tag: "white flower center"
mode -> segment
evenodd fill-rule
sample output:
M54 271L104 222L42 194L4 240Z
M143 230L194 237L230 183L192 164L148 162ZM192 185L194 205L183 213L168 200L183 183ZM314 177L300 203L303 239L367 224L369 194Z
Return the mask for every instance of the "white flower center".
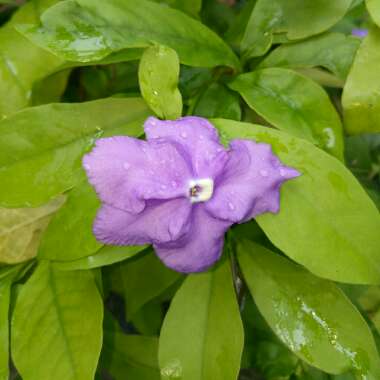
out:
M207 201L211 198L213 194L214 184L213 180L210 178L205 178L201 179L191 180L189 182L189 191L188 195L190 199L191 203L203 202Z

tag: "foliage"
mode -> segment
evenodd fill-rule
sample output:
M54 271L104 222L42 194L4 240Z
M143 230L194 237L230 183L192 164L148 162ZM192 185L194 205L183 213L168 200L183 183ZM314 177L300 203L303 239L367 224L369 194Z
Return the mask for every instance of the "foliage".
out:
M8 0L0 4L0 380L156 380L330 380L380 380L380 358L376 347L380 344L380 101L380 0L236 0L103 0ZM93 237L92 224L100 203L82 170L82 158L100 136L126 135L143 138L143 122L150 114L167 120L190 114L210 118L226 144L237 137L268 143L281 161L303 173L300 177L283 185L279 214L264 214L245 224L235 226L227 233L223 258L207 272L184 276L165 267L148 246L104 246ZM369 35L363 39L350 35L353 28L368 28Z

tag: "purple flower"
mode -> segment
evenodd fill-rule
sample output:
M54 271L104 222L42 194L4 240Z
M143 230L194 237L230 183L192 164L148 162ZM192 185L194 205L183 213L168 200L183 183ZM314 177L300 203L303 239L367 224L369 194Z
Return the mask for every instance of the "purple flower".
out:
M368 29L360 28L353 28L351 32L353 36L360 37L358 38L363 38L367 36L368 34Z
M197 272L205 270L218 260L221 254L226 230L233 224L247 221L264 212L278 213L280 200L279 191L283 182L300 175L295 169L284 166L272 152L270 145L246 140L232 140L228 150L221 145L216 129L205 119L197 117L184 117L175 121L162 121L150 116L144 124L147 141L124 136L98 139L92 152L84 156L83 163L90 182L95 188L103 204L94 223L94 234L99 241L114 245L130 245L153 244L156 253L167 266L179 272Z

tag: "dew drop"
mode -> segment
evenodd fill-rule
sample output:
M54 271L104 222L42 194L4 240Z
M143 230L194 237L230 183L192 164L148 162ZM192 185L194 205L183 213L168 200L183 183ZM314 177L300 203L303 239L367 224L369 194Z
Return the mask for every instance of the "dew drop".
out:
M87 170L89 170L91 168L90 165L86 164L84 164L83 167Z
M178 379L182 378L182 367L180 361L177 359L175 359L163 367L161 370L161 376L165 379Z
M280 169L280 175L283 177L287 176L286 175L286 170L284 169Z
M230 202L229 201L228 206L230 210L234 210L235 208L235 206Z
M181 132L180 136L185 139L187 138L187 133L185 132Z
M268 175L268 171L267 170L261 169L259 172L262 177L267 177Z

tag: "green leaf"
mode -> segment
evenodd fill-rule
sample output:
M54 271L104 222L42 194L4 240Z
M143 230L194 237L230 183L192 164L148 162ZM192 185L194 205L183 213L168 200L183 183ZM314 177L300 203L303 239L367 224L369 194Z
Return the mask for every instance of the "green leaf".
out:
M212 122L220 131L225 140L235 138L247 138L270 144L274 152L282 162L299 170L303 175L284 184L281 188L281 211L277 214L266 213L256 217L257 221L271 241L286 254L294 260L304 265L312 272L322 277L338 281L354 283L380 283L380 218L378 210L354 177L343 164L306 141L270 128L244 123L217 119Z
M0 297L1 301L0 306L0 380L8 380L9 376L9 313L10 295L11 285L11 281L7 279L7 280L0 282Z
M171 6L172 7L182 11L192 16L197 17L202 7L202 0L153 0L156 2L161 3L165 3Z
M235 293L229 261L225 260L208 272L189 275L173 299L161 331L159 346L159 360L162 379L203 380L213 379L224 380L236 380L239 372L243 343L243 329Z
M139 333L150 336L154 336L159 334L163 320L165 307L164 307L162 298L161 296L157 298L150 301L140 308L132 317L130 321L134 327Z
M375 343L368 326L361 315L339 288L331 282L315 277L301 267L261 246L247 240L236 242L239 262L249 289L260 311L268 323L277 335L291 350L308 363L329 373L336 374L342 373L350 369L356 370L359 379L378 379L380 375L380 362Z
M297 357L283 345L281 343L264 340L257 342L256 343L257 337L253 336L255 347L257 351L255 364L255 368L258 367L265 377L265 379L287 379L294 373L299 361Z
M111 278L113 290L124 295L128 320L130 320L139 309L149 301L161 294L173 284L180 279L181 275L179 273L169 269L161 262L151 249L144 255L140 255L132 260L127 261L117 266L111 268L109 273Z
M380 27L380 1L378 0L366 0L366 5L371 17L376 24Z
M274 126L297 137L303 138L321 147L339 158L343 160L343 144L342 127L339 116L324 89L311 80L291 70L280 68L267 68L238 76L229 86L240 93L252 109Z
M0 86L0 119L30 104L33 84L46 76L62 65L63 61L52 54L34 45L25 37L20 34L14 27L16 23L34 22L38 20L40 12L57 1L52 0L33 0L26 4L17 11L10 22L0 29L0 73L1 77Z
M12 321L12 357L17 369L24 380L39 380L44 379L67 380L93 380L102 344L102 332L103 304L91 271L70 272L53 269L48 262L41 262L32 276L22 288L17 299Z
M133 335L128 336L121 333L115 333L110 337L106 331L105 335L104 362L104 366L115 379L161 380L157 361L158 339L154 337L149 337Z
M117 380L121 379L156 380L160 379L157 356L158 348L158 339L154 337L150 337L133 335L126 335L122 333L120 329L114 326L105 326L104 342L101 360L101 365Z
M0 206L13 207L37 206L66 191L75 185L81 172L81 157L92 145L95 139L101 136L105 130L116 134L127 130L129 134L136 136L142 134L142 120L149 114L144 102L138 98L110 98L101 100L77 104L52 104L23 110L0 122Z
M196 104L192 114L208 118L212 118L219 117L228 119L239 120L241 119L241 110L239 97L223 85L218 83L212 83L202 95Z
M70 69L65 69L52 74L39 81L34 84L32 92L31 104L34 106L39 105L50 103L59 102L65 90L71 73Z
M360 44L360 39L339 33L333 33L329 32L306 40L289 44L283 44L271 52L258 66L258 68L280 67L289 68L308 68L321 66L329 70L339 78L345 81L357 50Z
M11 289L12 283L15 278L20 270L20 266L13 266L8 269L4 270L0 270L0 340L0 380L9 380L9 323L10 302L11 296Z
M374 26L370 29L369 34L362 43L358 51L344 89L342 101L344 112L344 119L346 131L351 134L357 134L367 132L380 132L380 122L378 117L380 110L380 78L378 74L378 68L380 64L380 52L379 48L380 40L380 30Z
M9 264L13 264L25 261L31 259L36 256L41 237L47 226L53 214L61 207L64 202L64 197L60 197L42 206L35 208L26 208L12 209L0 208L0 261Z
M50 50L62 58L67 60L87 62L99 60L114 52L129 48L140 48L147 47L155 43L164 45L176 50L182 63L193 66L213 67L219 65L238 67L239 63L231 49L213 32L199 22L179 11L145 0L110 0L106 2L99 0L65 0L47 10L41 17L42 26L38 27L32 26L24 26L20 29L36 43Z
M336 0L332 2L328 0L274 0L270 1L264 0L258 0L254 8L248 23L241 45L243 51L247 58L264 55L269 49L273 42L274 34L281 33L289 40L294 40L301 39L318 34L327 30L335 24L342 18L349 8L352 0Z
M138 75L140 88L143 97L149 106L160 118L169 119L178 119L182 114L182 99L180 91L178 89L178 83L180 67L179 59L175 50L165 46L160 45L158 46L153 46L145 50L140 62Z
M43 259L61 261L73 261L84 257L89 256L97 251L102 247L102 243L97 241L92 231L92 226L98 209L100 204L94 189L86 179L69 192L66 203L56 215L52 219L42 239L38 254L39 258Z
M124 246L120 247L116 246L104 246L95 253L89 256L83 257L76 260L70 261L54 262L54 267L63 270L81 270L92 269L104 266L106 266L123 261L132 257L144 250L147 246Z

